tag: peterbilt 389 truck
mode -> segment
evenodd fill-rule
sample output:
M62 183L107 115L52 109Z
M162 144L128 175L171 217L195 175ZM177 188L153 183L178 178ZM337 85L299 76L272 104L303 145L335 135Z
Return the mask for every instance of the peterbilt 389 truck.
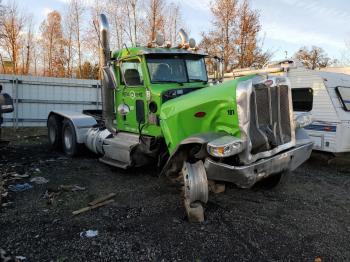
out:
M109 28L106 16L101 14L99 24L100 29L102 92L102 111L90 110L79 112L53 111L49 113L47 122L49 143L54 149L62 149L67 156L75 156L83 145L100 156L99 160L106 164L124 169L152 164L159 167L161 175L176 176L182 178L184 203L187 215L191 221L202 221L204 217L203 205L208 201L208 180L229 182L243 188L250 188L261 180L275 185L290 171L294 170L309 158L312 148L312 144L302 127L310 123L310 119L306 114L294 119L292 106L290 84L287 78L252 75L223 83L209 84L205 61L206 55L197 49L193 39L189 39L184 31L180 30L181 44L175 47L165 44L161 37L144 47L127 47L111 53L109 46Z

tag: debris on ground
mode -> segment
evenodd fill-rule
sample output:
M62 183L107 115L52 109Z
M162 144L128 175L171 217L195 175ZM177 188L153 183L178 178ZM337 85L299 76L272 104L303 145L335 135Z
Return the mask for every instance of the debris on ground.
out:
M2 262L2 261L6 262L4 261L9 262L14 262L15 260L9 253L0 247L0 261Z
M80 233L80 237L85 237L89 238L96 237L98 234L98 230L88 230Z
M60 195L61 191L59 190L47 189L43 195L43 198L46 199L47 199L47 204L51 205L53 202L56 196Z
M104 206L113 202L115 201L112 199L109 200L105 201L94 205L85 207L78 210L72 212L73 215L77 215L88 211L94 209Z
M112 198L116 195L115 193L111 193L107 195L96 199L89 203L88 204L89 206L93 206L97 204L105 201Z
M26 260L26 257L22 256L16 256L15 258L20 261L22 261Z
M45 184L49 182L49 180L43 177L39 177L41 176L37 177L34 177L30 179L30 182L37 184Z
M214 193L217 194L225 192L226 186L225 188L225 184L221 183L218 183L212 180L208 180L208 182L209 190Z
M15 192L20 192L28 190L33 188L33 186L28 183L22 183L24 184L9 185L8 188L10 191Z
M26 174L21 175L15 172L11 172L3 174L3 178L4 178L6 182L9 181L17 180L21 180L27 178L29 178L29 175L25 173Z

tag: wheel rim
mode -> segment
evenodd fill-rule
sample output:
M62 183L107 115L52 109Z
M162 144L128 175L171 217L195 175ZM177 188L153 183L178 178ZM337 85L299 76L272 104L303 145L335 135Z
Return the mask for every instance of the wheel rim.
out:
M202 161L199 161L194 164L192 164L185 162L182 170L184 182L184 194L185 200L189 201L190 204L196 201L200 201L204 203L208 202L208 183L205 169Z
M71 131L69 127L67 127L66 129L65 127L64 134L64 142L66 149L71 149L73 142L73 136Z
M54 126L52 125L50 125L49 128L49 137L51 144L55 143L56 137L56 131Z

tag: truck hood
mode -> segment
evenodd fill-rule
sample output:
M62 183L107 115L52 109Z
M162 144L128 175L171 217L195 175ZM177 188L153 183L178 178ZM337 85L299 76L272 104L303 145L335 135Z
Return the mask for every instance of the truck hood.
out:
M160 115L160 125L170 153L172 153L183 140L189 137L197 134L223 132L230 134L236 137L240 137L239 125L237 112L236 93L237 84L241 81L245 81L253 76L251 76L225 82L218 85L206 87L201 89L171 100L162 105Z

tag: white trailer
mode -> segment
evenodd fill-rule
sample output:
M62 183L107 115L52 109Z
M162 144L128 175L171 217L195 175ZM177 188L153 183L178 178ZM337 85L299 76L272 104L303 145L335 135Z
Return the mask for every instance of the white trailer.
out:
M227 74L226 77L231 78L235 78L253 73L262 74L266 73L284 76L288 77L291 83L293 99L293 107L296 115L306 112L312 113L313 123L305 128L313 141L315 150L330 152L335 154L340 153L350 152L350 75L345 74L306 69L299 61L293 60L285 60L270 64L263 69L257 70L252 70L246 69L233 71L231 74Z

